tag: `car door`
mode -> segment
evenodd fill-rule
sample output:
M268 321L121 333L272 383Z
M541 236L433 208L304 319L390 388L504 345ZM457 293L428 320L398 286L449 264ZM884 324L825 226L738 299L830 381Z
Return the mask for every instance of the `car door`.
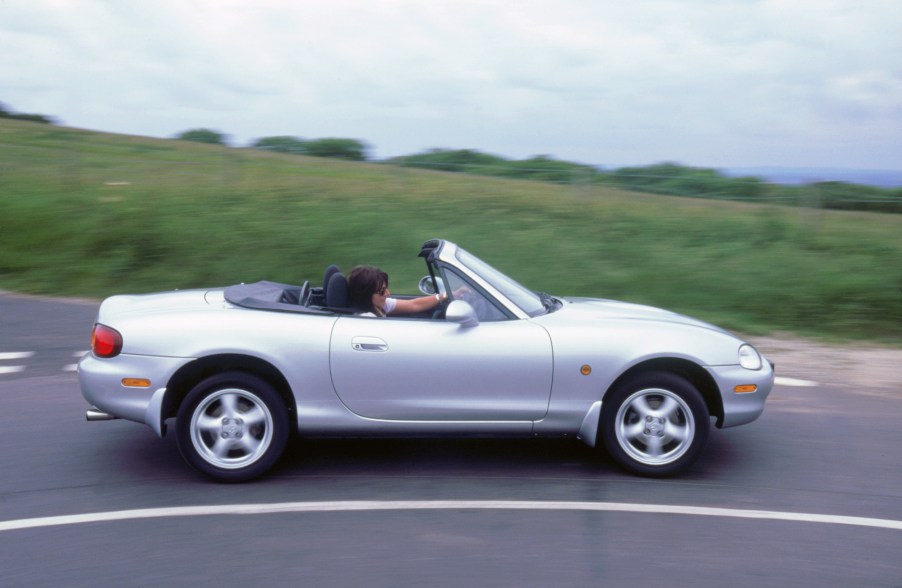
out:
M546 414L552 385L552 351L550 338L545 329L527 320L508 320L482 323L472 328L441 320L345 316L336 321L331 339L330 366L335 391L343 403L354 413L368 418L407 421L528 421L540 419Z

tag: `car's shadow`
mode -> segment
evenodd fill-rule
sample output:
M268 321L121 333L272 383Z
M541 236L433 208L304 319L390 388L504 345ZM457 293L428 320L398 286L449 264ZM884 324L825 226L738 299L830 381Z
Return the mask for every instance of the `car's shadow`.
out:
M425 478L485 479L489 478L526 479L551 479L638 480L615 464L603 448L591 448L575 439L391 439L375 438L353 439L319 439L293 438L280 461L262 480L299 479ZM135 436L124 431L117 443L105 443L94 448L101 457L93 468L112 467L129 481L178 479L206 482L205 478L192 470L181 458L172 433L161 440L152 434ZM713 435L699 461L676 479L687 480L708 479L722 471L730 471L740 458L743 449L734 447L726 435Z
M348 472L371 474L404 474L437 475L450 473L480 475L527 475L531 472L541 472L546 475L552 470L593 471L616 468L604 451L594 449L572 439L295 439L289 446L280 466L281 473L321 475Z

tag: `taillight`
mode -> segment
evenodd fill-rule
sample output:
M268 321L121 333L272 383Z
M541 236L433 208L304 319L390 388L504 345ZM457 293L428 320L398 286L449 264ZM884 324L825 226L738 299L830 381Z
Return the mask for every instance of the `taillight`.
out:
M92 351L97 357L106 358L116 357L121 351L123 342L121 334L114 329L98 323L94 325L92 333L91 342Z

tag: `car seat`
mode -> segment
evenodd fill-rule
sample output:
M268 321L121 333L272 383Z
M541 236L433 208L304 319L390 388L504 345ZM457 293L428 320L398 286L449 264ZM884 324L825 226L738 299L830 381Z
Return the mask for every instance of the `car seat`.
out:
M348 294L348 285L347 280L343 274L339 271L332 272L324 287L325 301L325 306L332 309L348 309L349 305Z

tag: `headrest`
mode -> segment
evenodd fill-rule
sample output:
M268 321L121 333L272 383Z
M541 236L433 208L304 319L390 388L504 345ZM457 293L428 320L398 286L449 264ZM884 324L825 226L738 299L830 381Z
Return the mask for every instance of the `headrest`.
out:
M334 264L330 264L325 270L322 285L324 296L328 290L328 284L331 277L335 274L340 272L339 267Z
M329 278L328 283L324 286L325 290L325 306L331 308L344 308L348 307L348 286L346 278L339 272L335 272Z

